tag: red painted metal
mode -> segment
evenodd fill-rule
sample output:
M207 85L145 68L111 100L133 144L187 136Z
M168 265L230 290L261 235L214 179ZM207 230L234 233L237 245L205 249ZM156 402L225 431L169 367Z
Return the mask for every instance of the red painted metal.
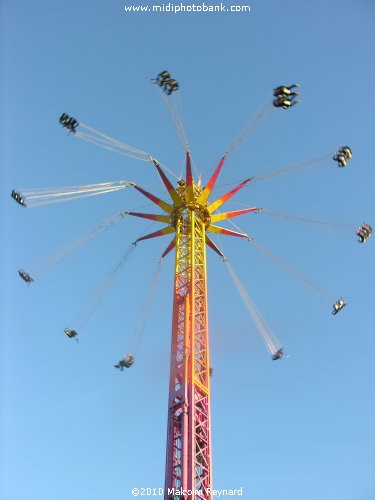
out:
M208 209L211 214L215 211L229 199L238 191L248 184L248 183L253 179L249 178L227 193L213 203L208 206Z
M136 243L140 241L157 237L167 235L165 234L170 234L174 232L174 229L171 227L169 226L165 228L154 232L139 238L134 242Z
M164 496L165 500L189 499L196 500L211 500L212 469L210 411L209 347L208 328L206 276L206 247L205 224L192 209L186 207L180 214L176 226L176 249L170 374L165 489ZM187 171L190 171L190 162L188 158ZM193 184L190 189L197 189Z
M162 208L165 212L170 213L172 213L173 209L173 207L154 195L145 190L139 186L135 185L134 184L134 188L140 192L145 196L155 203L157 205Z
M205 203L209 197L217 179L224 164L226 157L225 155L220 161L214 172L208 182L206 186L198 199L199 204L200 203Z
M206 269L206 244L225 260L225 256L205 233L216 233L245 238L250 238L245 234L216 226L212 222L223 220L256 210L254 207L216 215L211 214L252 179L247 180L208 206L208 199L225 160L225 156L220 162L205 189L193 181L190 154L187 150L186 157L186 182L181 179L175 189L156 161L154 163L173 201L173 205L168 204L150 193L137 186L134 187L170 215L140 214L132 211L128 214L165 222L167 226L153 233L138 238L136 242L175 232L174 238L163 253L162 259L175 247L175 268L173 298L173 308L167 439L164 500L212 500L212 467L210 405L210 375Z

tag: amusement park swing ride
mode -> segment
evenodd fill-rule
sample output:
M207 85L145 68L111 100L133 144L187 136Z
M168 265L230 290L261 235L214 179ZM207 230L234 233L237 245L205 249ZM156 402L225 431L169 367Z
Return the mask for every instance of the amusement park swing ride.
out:
M171 351L168 411L165 489L164 498L176 500L188 497L184 492L191 491L190 499L211 499L212 477L211 429L210 410L210 369L206 271L206 248L213 250L225 263L240 295L249 311L256 327L274 361L284 358L284 350L220 248L212 241L212 235L227 235L247 240L297 277L306 280L235 225L236 231L222 227L218 223L249 213L259 213L267 209L254 206L222 213L220 208L241 189L260 179L255 177L248 178L217 199L212 199L212 191L223 167L236 146L245 140L256 127L276 108L289 109L299 102L295 89L299 85L281 86L274 89L272 103L255 116L220 160L207 183L203 186L200 178L193 179L192 160L176 94L180 86L167 71L162 71L153 82L159 88L186 152L185 176L180 178L174 186L167 176L168 169L150 154L130 146L90 127L64 113L60 117L60 124L72 135L119 154L152 163L170 197L165 201L132 182L125 180L71 187L12 191L11 195L17 203L25 207L30 207L94 196L129 188L135 189L160 209L162 214L127 211L118 213L61 250L33 272L20 269L19 276L29 284L76 251L89 241L127 216L139 217L164 224L161 229L138 238L126 251L95 297L95 307L121 270L137 244L145 240L172 234L172 239L161 256L161 260L174 250L175 257ZM353 155L349 146L340 146L332 157L339 167L346 167ZM78 342L79 334L95 309L90 307L79 326L65 328L65 334ZM122 371L135 363L134 352L126 354L114 367ZM365 223L356 230L360 243L364 243L372 234L372 228ZM305 167L304 163L300 165L277 170L263 176L264 178ZM332 315L339 313L346 304L342 297L333 303ZM316 285L308 283L316 291ZM157 285L154 278L152 288Z

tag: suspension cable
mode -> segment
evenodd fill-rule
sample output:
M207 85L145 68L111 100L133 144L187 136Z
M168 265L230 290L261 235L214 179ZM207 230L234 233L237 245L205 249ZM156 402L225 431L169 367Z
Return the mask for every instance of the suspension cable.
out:
M267 208L262 208L262 213L264 213L273 216L292 220L293 221L324 226L335 229L352 229L353 225L341 223L336 223L328 221L313 219L301 216L280 211Z
M291 173L295 171L306 170L312 167L322 164L322 162L326 160L332 156L332 153L327 153L317 158L305 161L301 163L288 166L276 169L264 174L259 176L255 176L252 182L256 182L268 179L277 176Z
M144 155L138 155L127 152L120 149L116 149L116 144L114 144L114 147L109 146L104 144L85 134L80 132L76 132L76 136L82 139L99 146L100 147L114 152L121 155L133 158L139 160L148 162L151 160L150 159L148 154Z
M329 303L335 302L336 300L332 295L324 290L302 275L293 268L287 264L279 257L273 254L258 242L254 239L251 239L250 242L252 244L277 264L283 269L299 280L321 296Z
M248 311L256 329L260 334L265 344L267 349L272 356L281 348L281 344L275 333L273 332L248 292L245 288L237 274L234 271L228 260L224 261L232 279L242 300Z
M135 355L137 354L144 334L152 303L155 295L158 282L160 274L162 261L159 261L156 269L152 276L152 277L147 293L140 312L136 325L132 333L129 343L129 351Z
M282 259L277 256L273 254L252 237L247 240L263 253L276 263L283 269L309 287L325 299L326 302L332 303L337 300L333 298L333 294L329 293L309 280L283 261ZM244 232L241 228L230 220L228 220L238 231Z
M19 193L15 191L11 192L13 197L17 196L16 200L23 205L27 207L32 207L69 201L81 198L95 196L135 186L132 182L122 180L118 181L86 185L65 187L57 188L58 187L48 188L36 188L32 190L21 190ZM22 204L20 201L22 198Z
M237 137L227 151L227 158L247 139L254 133L258 130L265 120L271 116L273 109L268 102L262 105L245 125Z
M50 257L46 259L31 269L31 275L35 278L39 278L57 266L75 253L86 244L124 218L126 212L119 212L92 229L86 232L77 239L65 246Z
M181 114L178 105L176 96L172 94L173 95L167 96L160 87L159 88L159 93L160 93L169 113L183 147L188 148L188 141L185 129L183 123Z
M149 153L143 151L126 144L121 141L116 140L105 134L91 127L80 122L80 126L92 132L105 139L109 142L118 146L124 149L128 150L132 152L140 155L149 156Z
M114 268L110 273L103 281L98 288L93 297L88 303L81 313L78 314L72 323L77 325L77 330L79 334L89 321L94 313L97 309L108 291L117 277L120 273L124 267L129 258L134 251L135 245L131 244L123 254Z

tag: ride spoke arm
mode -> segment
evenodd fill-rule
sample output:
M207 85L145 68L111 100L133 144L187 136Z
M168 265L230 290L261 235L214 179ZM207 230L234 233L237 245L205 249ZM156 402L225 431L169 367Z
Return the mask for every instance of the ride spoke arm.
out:
M193 180L191 168L191 162L190 153L188 149L186 152L186 201L189 203L194 201L194 195Z
M152 159L153 162L169 194L175 205L176 206L181 206L183 202L181 197L175 189L167 177L164 173L156 159Z
M144 218L160 222L168 224L170 221L170 216L151 214L144 213L130 212L126 212L126 215L136 216L137 217Z
M206 232L228 235L232 236L241 237L248 240L252 240L251 239L247 234L243 233L241 233L227 229L218 226L212 225L211 225L207 228Z
M149 192L134 184L134 188L137 190L152 201L170 215L173 211L173 207L165 202L159 198L150 193Z
M162 260L166 255L168 255L173 248L175 248L176 244L176 238L174 238L170 243L166 249L163 253L161 257Z
M225 161L226 160L226 156L224 156L221 160L203 191L197 201L197 202L202 204L206 203L210 195L218 177Z
M214 251L215 251L225 262L226 258L222 252L220 250L208 236L206 233L205 238L206 244Z
M136 244L140 241L157 237L161 236L175 232L175 230L173 227L169 226L165 228L149 234L139 238L133 243Z
M244 181L233 189L211 204L207 207L209 212L212 213L214 212L229 199L237 192L245 186L250 182L252 181L252 177Z
M260 210L259 208L255 207L251 207L249 208L235 211L219 214L213 215L211 218L211 222L217 222L242 215L251 212L256 212Z

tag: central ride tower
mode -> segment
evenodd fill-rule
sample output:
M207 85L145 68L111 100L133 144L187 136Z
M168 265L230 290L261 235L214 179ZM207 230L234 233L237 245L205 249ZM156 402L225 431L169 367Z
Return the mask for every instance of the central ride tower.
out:
M210 222L210 215L207 209L197 202L202 190L187 176L186 187L180 180L180 186L177 190L186 203L175 210L173 223L176 231L176 243L171 352L166 463L165 492L165 499L178 499L188 497L184 492L189 492L189 498L200 499L211 499L211 495L207 493L212 484L212 469L210 411L210 376L206 269L206 227Z
M175 261L169 394L165 483L164 500L211 500L212 478L211 427L210 416L210 367L207 298L206 263L206 246L210 246L225 261L224 255L206 233L224 234L249 239L248 235L217 226L213 223L259 210L254 207L223 213L213 214L238 191L253 179L246 180L213 202L207 202L227 156L222 158L205 187L192 179L190 152L186 152L186 180L179 179L175 189L157 161L151 158L173 202L171 205L133 183L133 187L162 209L166 215L125 212L129 215L150 219L166 224L164 228L139 238L135 242L174 233L174 237L163 254L162 259L175 247Z

